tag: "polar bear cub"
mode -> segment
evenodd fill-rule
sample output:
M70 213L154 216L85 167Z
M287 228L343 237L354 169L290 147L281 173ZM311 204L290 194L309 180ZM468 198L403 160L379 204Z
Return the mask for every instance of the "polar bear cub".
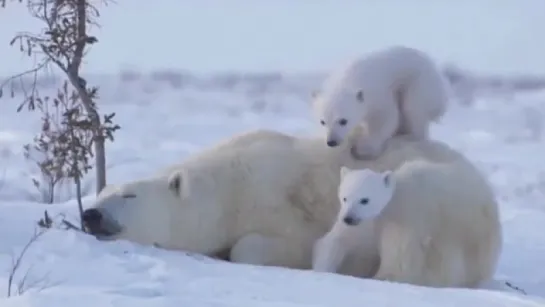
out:
M314 271L336 272L347 253L363 239L358 228L365 221L373 220L379 251L380 265L373 279L385 280L437 287L476 287L492 278L496 268L501 248L501 227L497 205L487 185L475 175L473 169L458 163L434 163L422 160L407 162L395 171L376 172L369 169L354 169L342 168L338 195L341 206L337 219L330 231L315 243L313 258Z
M346 225L357 225L363 220L368 220L373 219L380 214L391 200L393 196L395 187L395 181L392 177L392 171L376 172L369 169L364 169L351 171L343 167L342 169L345 174L339 188L339 198L341 206L343 221Z
M326 131L326 142L329 147L336 147L346 140L357 125L364 125L367 130L367 136L356 140L351 152L357 159L369 159L377 157L382 151L386 140L397 134L408 134L417 139L428 139L430 123L439 121L446 111L449 94L446 81L428 55L421 51L403 46L395 46L389 48L373 52L363 57L353 60L330 75L325 81L320 89L313 94L313 109L317 118Z

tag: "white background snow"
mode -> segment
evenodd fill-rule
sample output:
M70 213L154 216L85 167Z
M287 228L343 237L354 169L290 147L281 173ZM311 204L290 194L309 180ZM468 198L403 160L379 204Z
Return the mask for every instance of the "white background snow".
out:
M118 183L146 175L237 132L262 127L300 135L316 132L309 108L309 94L327 71L348 57L393 44L411 45L427 52L441 64L449 62L485 74L536 74L545 76L545 2L541 0L377 1L248 1L119 0L102 11L102 29L96 29L100 42L91 51L85 67L90 82L100 86L100 107L103 112L117 112L116 121L123 127L116 135L116 142L107 144L108 183ZM257 306L464 306L545 306L545 149L542 120L545 110L545 91L476 97L474 105L462 106L454 100L443 122L433 127L433 137L443 140L467 154L488 176L500 200L504 234L504 247L496 279L507 280L528 292L527 297L510 292L486 290L433 289L352 278L340 275L222 263L205 257L141 246L122 241L105 243L73 231L51 230L28 250L16 282L28 271L28 291L20 296L0 299L0 307L127 306ZM0 297L5 296L12 259L25 246L44 210L64 214L77 223L75 202L69 186L58 192L59 202L53 205L43 205L30 179L40 175L34 165L24 159L22 149L41 128L38 114L15 112L19 99L0 98ZM34 63L7 45L16 30L38 30L39 24L27 18L22 7L12 3L9 9L0 10L0 77L29 68ZM85 205L90 205L94 196L93 177L88 175ZM55 84L43 84L41 91L54 93Z

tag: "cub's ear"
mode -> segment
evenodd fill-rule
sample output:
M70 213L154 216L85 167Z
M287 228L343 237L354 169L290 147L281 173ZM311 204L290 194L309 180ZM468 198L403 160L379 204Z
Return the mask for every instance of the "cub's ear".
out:
M347 173L351 171L351 169L347 167L343 166L341 166L340 173L341 179L344 178L344 177Z
M383 181L385 186L388 187L392 186L394 184L392 176L392 171L388 170L386 172L385 170L382 174Z
M359 90L356 94L356 97L359 102L364 102L364 95L363 90Z
M180 196L182 192L182 187L184 179L183 176L182 172L176 171L171 174L168 180L168 187L171 192L176 196Z

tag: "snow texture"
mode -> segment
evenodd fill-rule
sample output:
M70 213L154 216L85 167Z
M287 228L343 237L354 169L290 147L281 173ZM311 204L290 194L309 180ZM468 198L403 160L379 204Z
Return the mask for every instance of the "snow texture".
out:
M442 62L449 62L480 72L479 78L467 78L473 101L467 105L454 100L441 123L432 127L431 135L466 153L487 175L499 199L504 230L504 247L494 284L478 289L436 289L361 279L333 274L226 263L203 256L133 244L125 241L101 242L80 232L51 229L29 248L14 281L16 287L27 274L25 292L5 299L12 261L26 245L45 209L53 216L62 213L77 224L77 212L73 187L65 183L56 191L55 204L45 205L31 178L42 180L34 164L23 157L23 148L40 129L39 113L15 112L20 99L4 96L0 101L0 307L172 306L207 307L399 306L545 306L545 169L543 129L545 90L517 92L517 86L498 85L498 90L482 76L503 74L503 76L545 74L545 44L534 40L544 28L545 6L543 1L460 1L453 5L426 1L395 2L331 1L304 2L272 1L162 1L155 3L137 0L116 4L104 9L103 39L91 53L86 69L89 83L100 85L100 112L117 112L116 120L121 126L114 143L107 143L108 182L117 183L142 177L237 132L263 127L297 135L311 135L318 128L310 113L310 93L323 78L323 72L353 55L392 44L405 44L425 50ZM13 29L31 30L38 25L26 20L14 2L6 11L0 9L0 20L11 27L0 27L0 43L3 56L2 77L33 64L6 46ZM94 197L94 180L92 172L84 181L84 207L90 206ZM53 94L59 81L51 77L40 79L40 91ZM141 33L144 28L151 33L161 33L140 48L141 40L129 33ZM525 291L526 296L501 285L506 280ZM162 42L164 37L178 37L180 41ZM162 31L173 20L180 24ZM173 49L159 46L173 43Z

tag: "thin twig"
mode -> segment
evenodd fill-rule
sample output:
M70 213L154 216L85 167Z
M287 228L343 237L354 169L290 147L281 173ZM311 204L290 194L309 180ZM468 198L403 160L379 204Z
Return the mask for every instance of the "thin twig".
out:
M63 225L65 225L67 229L75 230L81 232L85 233L85 231L80 228L76 226L72 223L67 220L62 220Z
M508 287L517 291L525 295L527 295L527 293L522 289L514 285L508 281L505 282L505 283Z
M30 74L34 74L34 77L36 81L36 76L42 69L48 65L49 61L50 60L44 60L39 64L35 67L33 68L18 74L12 76L4 80L0 85L0 89L4 88L7 84L12 82L17 79L20 79Z
M14 279L16 274L20 268L21 265L26 253L32 244L36 242L42 235L46 233L47 229L41 229L39 230L35 230L33 234L29 240L23 248L17 258L12 259L12 266L9 274L8 281L7 295L9 298L12 294L12 288L14 284ZM23 284L26 277L23 277Z

